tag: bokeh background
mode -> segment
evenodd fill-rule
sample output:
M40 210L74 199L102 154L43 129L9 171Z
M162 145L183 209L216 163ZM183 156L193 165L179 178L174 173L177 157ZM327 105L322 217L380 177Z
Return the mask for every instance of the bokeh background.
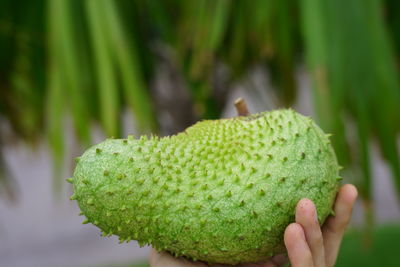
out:
M399 266L398 255L400 244L400 174L399 151L400 113L400 2L396 0L199 0L195 1L173 0L1 0L0 5L0 266L13 267L38 266L145 266L149 248L141 248L134 242L119 245L116 237L102 238L97 227L83 224L76 203L68 200L72 189L64 180L73 174L74 160L89 146L111 136L117 137L154 133L162 136L176 133L199 120L236 116L232 102L238 97L245 98L251 112L290 107L317 120L324 130L333 134L332 139L346 182L355 183L360 193L351 224L344 240L337 266Z

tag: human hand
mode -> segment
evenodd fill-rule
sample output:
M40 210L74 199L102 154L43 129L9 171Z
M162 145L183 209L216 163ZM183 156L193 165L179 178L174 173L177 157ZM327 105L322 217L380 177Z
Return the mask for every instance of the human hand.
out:
M353 185L347 184L341 187L338 193L334 207L335 216L329 216L324 224L321 228L317 220L317 215L315 207L312 201L305 199L300 200L296 208L295 223L290 224L285 230L284 241L288 252L288 256L292 267L329 267L334 266L337 257L344 232L351 216L353 205L357 197L357 190ZM157 253L153 248L150 257L150 267L204 267L208 265L200 262L193 262L183 258L175 258L166 252ZM284 266L287 262L287 258L283 255L276 255L266 262L260 263L250 263L240 264L241 267L250 267L254 266L265 267L277 267ZM212 265L215 267L227 265Z

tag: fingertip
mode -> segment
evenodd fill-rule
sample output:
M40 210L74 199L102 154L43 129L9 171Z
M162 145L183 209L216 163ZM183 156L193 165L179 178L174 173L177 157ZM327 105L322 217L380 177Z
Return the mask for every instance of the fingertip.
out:
M346 188L349 193L350 194L355 198L357 198L358 194L358 191L356 187L352 184L346 184L345 186Z
M299 238L305 240L305 236L304 231L301 225L297 223L292 223L285 228L284 239L286 246L291 245L292 245L292 243L297 241Z
M298 206L302 206L313 205L313 204L312 200L311 200L307 198L303 198L299 200L298 205Z
M298 203L296 209L296 222L298 222L305 218L311 218L316 216L316 209L315 205L312 200L306 198L302 198Z
M352 204L357 198L358 194L358 190L357 189L354 185L350 184L346 184L342 186L339 193L342 198L348 203Z

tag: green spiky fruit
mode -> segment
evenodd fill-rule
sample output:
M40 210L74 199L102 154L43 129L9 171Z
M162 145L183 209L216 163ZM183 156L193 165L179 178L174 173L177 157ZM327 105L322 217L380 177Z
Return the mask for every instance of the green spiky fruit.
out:
M284 251L283 234L286 226L294 220L295 205L302 198L309 198L316 204L320 223L329 215L338 187L339 169L335 155L327 136L313 121L291 110L279 110L242 117L200 122L176 135L162 138L118 139L109 139L89 149L79 159L72 181L74 188L72 199L76 199L87 221L99 227L105 235L118 235L122 241L138 240L141 245L150 244L156 249L169 251L174 255L211 262L234 264L241 262L259 262Z

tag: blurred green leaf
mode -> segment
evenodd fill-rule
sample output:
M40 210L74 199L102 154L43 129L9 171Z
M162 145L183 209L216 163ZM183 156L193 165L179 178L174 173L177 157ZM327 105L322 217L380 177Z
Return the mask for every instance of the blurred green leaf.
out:
M55 168L55 173L60 173L62 161L64 153L63 115L64 105L64 96L63 92L65 88L63 85L60 57L61 49L60 51L61 40L58 35L60 31L60 25L58 20L62 11L60 8L60 4L62 0L57 0L48 2L48 31L48 44L49 48L48 52L51 59L48 66L48 81L47 88L48 92L46 102L46 112L47 116L46 121L47 131L50 147L53 153L53 157ZM60 179L55 179L54 185L58 190L60 187ZM58 178L57 174L54 178Z
M87 15L89 31L91 35L91 44L93 48L94 62L96 77L97 81L96 85L99 89L100 107L100 115L101 121L107 135L110 136L119 136L119 114L118 87L116 75L113 62L112 52L107 39L108 36L104 34L104 29L107 27L104 20L104 10L97 0L87 0L85 3L85 8Z
M60 68L60 72L63 76L62 79L66 90L64 92L64 97L69 99L69 105L74 121L74 125L80 139L87 144L90 140L89 131L89 110L87 106L91 99L87 97L82 79L83 78L80 74L80 70L82 63L80 60L82 56L78 46L79 42L77 40L75 30L77 27L72 20L74 16L71 3L73 1L55 0L57 10L53 10L58 16L52 19L52 23L55 23L59 25L58 30L53 34L57 35L59 52L58 54L60 63L56 66Z
M105 23L104 34L108 42L110 49L113 53L113 57L116 61L116 64L122 77L122 85L125 99L134 112L141 128L149 130L155 129L155 120L151 105L151 102L142 75L138 60L136 56L137 51L135 45L131 42L129 42L125 33L118 15L116 7L112 1L104 0L99 0L98 4L103 10Z
M346 233L343 240L337 261L335 266L340 267L345 267L362 266L367 267L384 266L393 267L398 265L397 253L398 249L397 244L400 237L400 225L393 224L391 225L386 225L375 228L372 233L372 243L369 245L366 244L364 238L364 233L361 231L356 229L352 229Z

